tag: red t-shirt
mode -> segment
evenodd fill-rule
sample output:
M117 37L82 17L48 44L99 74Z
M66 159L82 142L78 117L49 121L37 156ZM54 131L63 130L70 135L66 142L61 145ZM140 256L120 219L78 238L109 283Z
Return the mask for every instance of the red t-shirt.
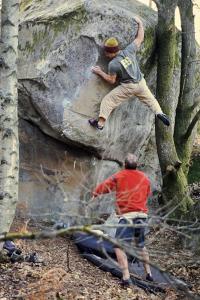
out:
M97 186L93 192L93 194L95 197L98 195L107 193L115 191L116 193L116 203L117 213L121 214L131 212L142 212L147 213L148 209L147 208L147 199L151 192L150 185L150 181L147 177L143 172L137 170L133 170L125 169L111 176L103 182Z

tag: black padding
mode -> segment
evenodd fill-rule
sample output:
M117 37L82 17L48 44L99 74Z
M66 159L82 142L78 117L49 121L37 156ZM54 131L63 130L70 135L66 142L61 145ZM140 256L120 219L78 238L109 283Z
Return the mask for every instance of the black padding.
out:
M111 242L101 240L96 237L95 236L80 232L73 234L73 240L84 257L91 262L104 271L108 272L121 279L122 275L121 271L114 262L111 260L116 258L113 246ZM143 264L136 259L132 257L128 257L129 263L129 268L133 284L134 284L143 289L153 293L160 292L165 292L165 289L174 283L175 285L177 279L184 286L188 288L190 287L184 282L174 277L163 272L157 268L151 266L152 275L155 282L150 282L142 279L144 276L144 269ZM138 262L138 264L131 264L134 262ZM137 273L137 277L133 276Z
M75 243L82 254L83 253L94 254L99 256L103 258L107 258L109 256L114 259L116 259L115 251L114 250L113 245L111 242L107 241L103 241L92 235L87 234L83 233L75 233L73 236ZM133 263L135 262L135 258L130 256L128 256L128 260L132 262Z
M108 261L98 257L92 254L83 253L82 256L97 266L97 267L106 272L110 272L113 276L115 276L119 278L122 278L122 273L119 268ZM133 285L135 285L149 292L154 293L162 292L163 294L165 291L165 289L161 287L157 286L157 284L147 282L137 278L132 275L131 278Z

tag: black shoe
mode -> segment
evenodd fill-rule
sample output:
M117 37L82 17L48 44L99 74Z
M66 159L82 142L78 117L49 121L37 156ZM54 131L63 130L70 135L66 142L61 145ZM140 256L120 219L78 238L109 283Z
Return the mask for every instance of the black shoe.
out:
M21 250L16 249L12 254L10 257L10 261L13 263L18 262L23 262L24 260L24 256L20 253L22 253Z
M147 280L151 282L153 282L154 281L152 276L148 273L146 276L146 280Z
M123 278L120 283L123 288L126 288L131 286L132 285L132 280L130 278L125 280Z
M37 263L41 263L44 262L40 259L39 258L36 253L37 252L32 252L34 253L31 253L25 256L25 261L28 262Z
M93 118L91 119L88 120L88 121L90 125L100 130L101 130L105 127L98 124L98 120Z
M171 125L170 124L170 122L168 118L165 114L161 113L156 115L157 117L158 118L167 126Z
M55 223L53 227L53 229L58 230L62 229L66 229L68 226L66 223L62 222L57 222L59 223Z

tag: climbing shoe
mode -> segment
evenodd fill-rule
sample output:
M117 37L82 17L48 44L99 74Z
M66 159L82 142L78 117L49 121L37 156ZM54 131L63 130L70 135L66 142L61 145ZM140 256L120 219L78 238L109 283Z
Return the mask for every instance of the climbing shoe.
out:
M168 118L165 114L161 113L156 115L157 117L158 118L167 126L171 125L170 124L170 122Z
M152 276L148 273L146 276L146 280L147 280L151 282L153 282L154 281Z
M53 229L56 230L65 229L70 226L67 225L69 224L67 224L63 222L58 222L54 224Z
M14 250L10 257L10 261L13 263L18 262L23 262L24 260L24 255L23 257L22 253L20 249L16 249L15 252Z
M98 120L93 118L91 119L88 120L88 121L91 126L96 128L100 130L101 130L105 127L98 124Z
M120 285L124 288L130 287L132 285L132 281L130 278L125 280L123 279L121 280Z
M28 262L37 263L41 263L44 262L40 259L39 258L36 253L37 252L32 252L34 253L31 253L25 256L25 261Z

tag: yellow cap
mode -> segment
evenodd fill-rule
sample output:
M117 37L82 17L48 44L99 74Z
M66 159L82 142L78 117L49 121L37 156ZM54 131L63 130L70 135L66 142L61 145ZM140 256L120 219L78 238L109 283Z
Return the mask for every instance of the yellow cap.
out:
M115 37L111 37L107 39L104 44L106 47L117 47L119 45L118 41Z

